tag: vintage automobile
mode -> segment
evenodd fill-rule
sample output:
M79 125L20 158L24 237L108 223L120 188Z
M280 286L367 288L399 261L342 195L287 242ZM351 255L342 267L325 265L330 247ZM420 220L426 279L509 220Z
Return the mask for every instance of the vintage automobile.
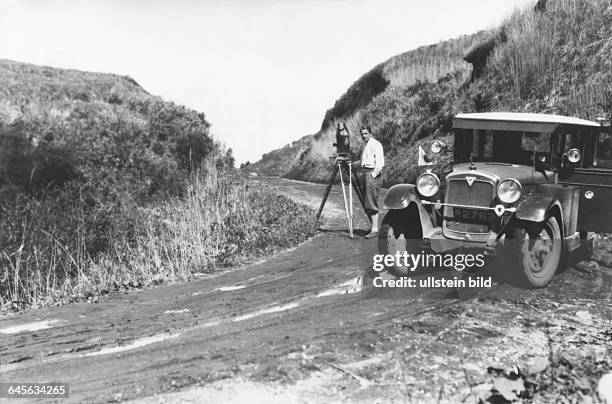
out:
M398 184L389 189L384 199L385 215L378 240L380 253L386 254L430 252L443 253L464 249L477 249L492 258L499 270L518 285L534 288L546 286L568 262L569 258L592 253L594 232L612 232L612 140L609 128L591 121L566 116L524 113L490 112L458 114L453 121L454 140L453 150L436 139L431 146L431 151L439 156L452 152L451 171L441 175L429 169L419 176L415 184ZM387 269L395 276L406 276L411 270L396 262Z

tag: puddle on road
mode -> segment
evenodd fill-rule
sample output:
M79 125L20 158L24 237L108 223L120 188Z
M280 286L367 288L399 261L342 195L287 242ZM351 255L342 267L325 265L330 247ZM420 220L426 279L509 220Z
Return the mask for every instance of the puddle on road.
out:
M185 331L188 331L196 329L205 328L216 326L217 326L223 323L222 322L221 320L215 320L200 324L190 329L186 329Z
M329 289L318 293L315 297L321 297L356 293L361 292L363 284L363 278L359 276L342 283L334 288ZM279 305L266 309L264 309L249 313L233 318L234 322L247 320L258 316L290 310L298 307L306 301L312 299L312 295L298 300L284 305Z
M321 292L316 295L316 297L320 297L338 295L358 293L362 291L363 283L363 277L359 276L343 283L336 287Z
M179 310L168 310L164 311L164 314L174 314L187 313L191 311L188 309L181 309Z
M61 323L61 320L57 320L47 320L29 323L17 325L12 326L0 329L0 333L7 334L13 334L25 332L37 331L45 329L50 328L59 323Z
M238 290L246 288L246 285L233 285L235 286L230 286L220 287L212 290L215 291L221 291L221 292Z
M300 304L296 302L292 303L280 306L276 306L266 309L261 310L254 312L245 314L234 318L233 321L236 322L245 320L253 318L262 315L280 312L296 308L300 306Z
M93 352L82 355L83 357L96 356L123 352L139 348L144 346L171 339L175 338L181 335L179 332L174 334L160 334L142 338L136 340L131 343L126 345L110 347L102 349L98 351Z

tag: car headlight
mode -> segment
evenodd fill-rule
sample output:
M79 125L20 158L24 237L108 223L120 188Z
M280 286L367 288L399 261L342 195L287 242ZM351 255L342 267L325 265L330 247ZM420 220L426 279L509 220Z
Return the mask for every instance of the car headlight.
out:
M573 148L574 149L570 149L567 153L567 156L568 160L572 163L576 163L580 161L581 159L581 154L580 150Z
M500 182L498 186L497 191L498 196L501 201L508 204L516 202L520 198L522 191L522 186L517 180L513 179L505 179Z
M425 197L431 197L435 195L439 190L440 186L440 182L438 178L435 174L429 173L425 173L418 177L416 182L418 193Z
M445 145L443 142L436 140L432 143L431 147L431 151L435 154L436 154L440 153L445 147Z

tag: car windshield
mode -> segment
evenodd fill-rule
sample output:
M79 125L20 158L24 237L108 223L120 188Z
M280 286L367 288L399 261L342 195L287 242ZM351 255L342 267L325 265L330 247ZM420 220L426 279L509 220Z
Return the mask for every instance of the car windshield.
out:
M473 161L484 161L523 164L531 164L533 160L534 154L541 155L551 152L550 145L551 135L547 133L526 132L493 130L464 129L456 132L455 145L455 161L459 163L470 161L470 157Z

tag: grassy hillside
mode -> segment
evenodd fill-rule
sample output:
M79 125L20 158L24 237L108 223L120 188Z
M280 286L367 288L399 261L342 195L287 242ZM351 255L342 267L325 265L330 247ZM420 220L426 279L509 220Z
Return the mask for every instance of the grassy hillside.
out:
M51 68L4 60L0 62L0 308L50 305L147 283L187 279L191 274L241 262L279 247L293 244L306 237L305 210L267 190L249 188L233 167L233 156L209 135L210 124L203 114L150 95L129 77Z
M370 70L353 83L348 89L325 114L320 131L313 135L307 135L285 147L264 154L260 160L245 167L246 171L255 172L263 175L284 176L291 178L318 181L328 175L328 158L334 151L331 146L333 142L335 123L339 121L349 121L349 129L354 135L360 126L361 113L377 96L387 93L395 93L398 88L404 88L425 81L434 81L450 73L459 72L467 77L470 69L470 64L463 61L462 56L466 48L483 40L488 34L483 31L475 34L463 36L456 39L418 48L393 57Z
M248 163L241 165L241 169L247 172L273 176L281 176L288 172L296 161L309 149L311 142L312 135L308 135L283 147L272 151L263 155L261 160L254 164Z
M361 143L357 136L360 125L370 125L376 137L383 142L387 159L385 179L387 185L415 179L416 171L414 167L418 145L429 145L434 137L448 137L453 116L458 113L495 110L555 113L591 119L602 115L609 116L612 106L612 8L609 0L549 0L545 12L537 12L531 7L510 17L498 28L419 49L396 56L377 66L351 86L324 118L321 131L303 140L311 142L283 175L290 178L317 181L327 181L329 165L327 157L332 154L334 122L345 120L351 133L355 156L359 155ZM487 42L495 45L485 62L483 72L474 82L470 81L471 65L462 59L467 51ZM254 167L266 167L265 157ZM277 153L273 153L277 162L283 159Z

